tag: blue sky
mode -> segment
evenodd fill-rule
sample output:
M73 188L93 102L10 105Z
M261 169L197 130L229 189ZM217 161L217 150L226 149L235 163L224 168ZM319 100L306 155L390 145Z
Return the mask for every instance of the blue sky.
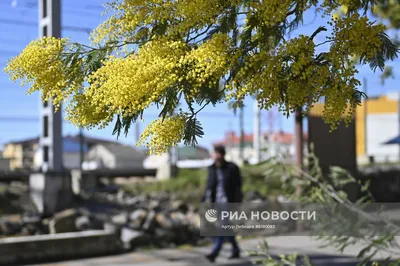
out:
M14 84L2 70L5 66L8 58L16 55L32 40L38 37L37 16L37 0L0 0L0 116L0 147L9 141L38 136L40 128L39 121L39 94L26 95L27 88ZM62 36L78 42L88 43L88 34L84 29L93 29L105 18L101 16L101 4L107 1L93 0L62 0L62 24L64 28ZM215 107L210 106L205 108L203 112L199 117L204 128L205 135L198 144L209 147L213 141L223 138L225 130L233 130L239 133L239 118L228 109L226 104L221 104ZM397 90L396 80L391 79L381 86L378 70L375 74L368 66L360 67L358 77L362 80L365 76L368 81L368 95L376 95ZM275 110L268 112L262 111L262 127L263 131L272 129L277 130L281 129L292 132L294 127L294 119L281 116ZM326 21L314 16L314 12L308 12L304 19L304 26L300 27L292 36L303 33L308 35ZM244 113L244 124L246 132L251 132L253 125L253 110L252 99L246 99ZM107 139L117 139L112 134L113 125L101 130L91 130L86 134ZM129 144L135 144L135 130L131 130L127 137L121 136L119 141ZM79 130L65 120L63 127L64 134L76 134ZM153 107L145 117L145 123L140 125L141 130L149 122L156 118L156 111ZM398 66L398 60L391 65Z

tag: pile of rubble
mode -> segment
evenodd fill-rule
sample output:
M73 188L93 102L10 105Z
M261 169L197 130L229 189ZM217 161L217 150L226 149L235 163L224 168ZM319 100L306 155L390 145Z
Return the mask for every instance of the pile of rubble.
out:
M128 249L140 246L152 245L161 246L189 243L195 244L199 239L199 233L200 219L196 208L177 199L172 195L160 192L149 195L142 195L134 196L125 194L121 189L115 193L109 191L88 193L78 200L75 207L64 210L51 217L45 218L32 211L27 211L23 214L1 215L0 220L0 236L34 235L41 234L50 234L91 230L111 230L120 235L121 244Z

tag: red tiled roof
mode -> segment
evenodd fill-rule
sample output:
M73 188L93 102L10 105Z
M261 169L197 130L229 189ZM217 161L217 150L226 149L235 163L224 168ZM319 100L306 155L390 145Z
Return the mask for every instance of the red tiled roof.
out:
M278 131L280 132L264 133L262 134L264 137L269 138L272 142L277 143L286 144L290 144L294 142L294 134L282 131ZM236 134L237 133L233 131L229 131L225 133L225 135L224 139L220 141L214 142L214 145L236 145L240 144L240 136ZM253 141L253 135L254 134L250 133L244 135L244 142L247 143L252 143ZM304 135L304 140L308 139L306 134L304 134Z

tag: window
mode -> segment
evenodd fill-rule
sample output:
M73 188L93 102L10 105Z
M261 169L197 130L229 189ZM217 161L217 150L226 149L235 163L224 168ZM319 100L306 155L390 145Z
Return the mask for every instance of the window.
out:
M48 27L47 26L43 26L42 31L43 29L42 35L44 36L48 36Z
M42 10L43 18L46 18L47 16L47 0L42 0Z
M49 127L48 121L48 117L47 115L43 117L43 137L48 137L48 125Z
M47 146L43 146L43 160L44 162L48 162L49 160L49 147Z

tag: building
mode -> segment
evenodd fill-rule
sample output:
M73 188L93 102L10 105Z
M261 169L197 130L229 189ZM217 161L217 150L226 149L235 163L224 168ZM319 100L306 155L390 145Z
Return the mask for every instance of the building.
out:
M396 92L378 97L370 97L359 106L356 111L356 115L355 119L356 123L356 146L357 162L360 164L366 163L370 161L381 162L395 162L400 160L400 147L397 145L384 145L383 143L399 135L400 134L399 97L399 93Z
M200 146L184 146L178 147L178 151L177 168L201 168L206 167L212 164L212 161L208 149ZM164 165L168 164L170 158L170 154L165 153L160 155L150 155L145 159L144 163L144 167L148 169L157 169Z
M282 131L277 132L263 133L260 139L260 157L261 161L265 160L272 157L277 157L277 156L286 160L293 160L295 155L295 139L293 134ZM253 134L244 134L243 151L243 161L241 158L241 145L240 136L233 131L230 131L225 133L224 139L220 141L215 142L213 146L220 145L226 146L226 159L241 165L245 160L251 164L256 163L256 151L253 146ZM306 140L306 135L304 139Z
M39 137L35 137L37 138L32 138L19 141L14 141L4 144L3 157L10 160L10 170L23 169L34 169L34 163L35 153L39 148Z
M385 145L384 143L400 134L399 97L399 93L395 92L377 97L370 97L363 101L361 105L357 107L354 119L355 125L355 131L351 134L355 134L354 140L356 161L357 164L365 164L371 162L396 162L400 160L400 149L399 145ZM310 111L311 114L322 114L323 104L316 104Z
M143 168L143 162L147 156L145 152L134 148L130 146L113 143L104 143L102 144L98 144L91 147L85 157L83 168L88 170L101 169L126 169Z
M43 156L41 156L39 148L39 137L35 137L19 141L13 141L5 144L2 154L4 158L10 160L10 170L24 169L35 170L40 168ZM75 169L80 168L80 139L79 135L68 135L63 138L63 147L64 151L63 156L63 164L66 169ZM85 136L84 137L83 149L85 153L93 146L99 144L118 143L116 142Z
M6 172L10 170L10 159L4 158L2 157L2 153L0 150L0 172Z

